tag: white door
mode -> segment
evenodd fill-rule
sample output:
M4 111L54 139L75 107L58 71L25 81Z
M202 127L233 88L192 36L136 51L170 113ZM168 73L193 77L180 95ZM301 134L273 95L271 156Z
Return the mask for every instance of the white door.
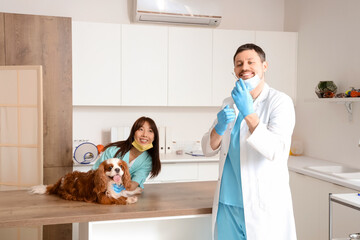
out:
M121 24L81 22L72 22L73 81L73 105L108 105L117 106L121 104Z
M266 54L266 60L268 61L269 65L267 72L265 74L265 79L268 84L272 87L287 94L292 98L295 104L296 98L297 70L297 33L291 32L284 32L256 31L256 44L260 46L264 50Z
M133 106L137 105L144 106L167 106L167 76L168 39L168 28L162 26L126 25L122 25L122 105Z
M213 33L213 78L212 101L212 106L221 106L223 100L228 97L231 96L231 92L235 85L236 78L233 74L234 70L233 57L238 47L244 44L249 43L254 43L255 39L255 31L229 30L215 29Z
M212 101L212 29L196 28L169 27L169 80L168 105L173 106L210 106Z

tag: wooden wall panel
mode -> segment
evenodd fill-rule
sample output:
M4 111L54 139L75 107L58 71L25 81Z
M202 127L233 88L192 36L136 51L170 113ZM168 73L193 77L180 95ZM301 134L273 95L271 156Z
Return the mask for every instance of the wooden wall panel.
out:
M44 110L44 175L47 176L46 172L46 168L62 167L68 167L72 166L72 73L71 18L40 16L17 14L4 14L6 26L5 31L6 53L6 65L21 65L34 64L43 66ZM59 169L58 176L52 176L56 179L62 176L65 172ZM44 179L44 184L53 183L53 179Z
M72 232L72 224L63 224L59 225L49 225L44 228L43 233L43 240L47 239L50 240L56 240L54 239L63 240L70 240L72 239L72 235L68 236L67 235L68 232Z
M44 149L43 153L44 167L44 184L48 184L53 183L72 169L72 53L71 18L17 14L3 13L5 33L5 65L42 65L43 69L43 131ZM66 225L44 226L43 231L44 235L43 240L72 239L71 223Z
M5 28L4 21L4 14L2 13L0 13L0 65L5 65L5 42L4 37L5 31L4 26Z

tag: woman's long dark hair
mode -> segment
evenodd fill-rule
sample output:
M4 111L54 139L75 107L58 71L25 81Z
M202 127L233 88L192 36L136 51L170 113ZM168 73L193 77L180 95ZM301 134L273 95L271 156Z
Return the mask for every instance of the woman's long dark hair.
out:
M151 118L143 116L136 120L133 125L130 133L128 139L121 141L111 143L107 145L104 149L105 150L110 147L114 146L119 148L114 157L117 157L122 158L132 147L132 143L134 140L135 132L143 126L146 121L150 126L154 133L153 148L147 150L152 159L152 163L151 178L155 177L156 176L160 173L161 169L161 165L159 151L159 135L157 127L155 123Z

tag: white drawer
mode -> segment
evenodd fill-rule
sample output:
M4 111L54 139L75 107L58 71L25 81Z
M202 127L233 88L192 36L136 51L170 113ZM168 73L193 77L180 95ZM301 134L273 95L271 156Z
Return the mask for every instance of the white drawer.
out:
M147 182L163 182L184 181L194 181L198 180L198 163L165 163L167 164L162 164L162 168L160 173L157 177L150 179L147 180Z

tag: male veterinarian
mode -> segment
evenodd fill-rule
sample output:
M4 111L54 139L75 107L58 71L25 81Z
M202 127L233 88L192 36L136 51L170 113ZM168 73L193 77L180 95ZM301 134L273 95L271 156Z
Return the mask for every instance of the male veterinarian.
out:
M265 73L268 67L263 49L253 44L246 44L239 47L234 56L234 70L237 80L229 98L225 99L214 123L209 132L204 135L202 141L202 148L206 156L212 156L220 151L220 172L213 207L213 239L226 240L261 240L265 239L278 240L295 240L296 236L287 163L295 119L294 107L291 98L285 94L270 87L265 81Z

